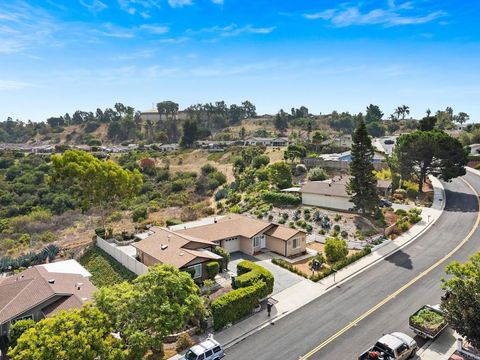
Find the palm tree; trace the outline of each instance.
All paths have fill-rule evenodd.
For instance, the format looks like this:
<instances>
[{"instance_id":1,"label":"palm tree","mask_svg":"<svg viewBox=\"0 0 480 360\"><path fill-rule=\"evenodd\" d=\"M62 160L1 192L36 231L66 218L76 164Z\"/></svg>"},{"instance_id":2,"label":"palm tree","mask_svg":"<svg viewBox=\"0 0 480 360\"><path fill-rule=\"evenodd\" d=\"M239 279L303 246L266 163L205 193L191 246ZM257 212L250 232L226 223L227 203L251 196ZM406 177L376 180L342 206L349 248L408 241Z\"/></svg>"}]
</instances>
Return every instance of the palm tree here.
<instances>
[{"instance_id":1,"label":"palm tree","mask_svg":"<svg viewBox=\"0 0 480 360\"><path fill-rule=\"evenodd\" d=\"M403 112L403 107L398 106L395 110L394 113L397 117L397 119L398 121Z\"/></svg>"},{"instance_id":2,"label":"palm tree","mask_svg":"<svg viewBox=\"0 0 480 360\"><path fill-rule=\"evenodd\" d=\"M410 114L410 111L408 106L404 105L403 104L401 108L402 110L402 120L404 120L406 113L407 115Z\"/></svg>"}]
</instances>

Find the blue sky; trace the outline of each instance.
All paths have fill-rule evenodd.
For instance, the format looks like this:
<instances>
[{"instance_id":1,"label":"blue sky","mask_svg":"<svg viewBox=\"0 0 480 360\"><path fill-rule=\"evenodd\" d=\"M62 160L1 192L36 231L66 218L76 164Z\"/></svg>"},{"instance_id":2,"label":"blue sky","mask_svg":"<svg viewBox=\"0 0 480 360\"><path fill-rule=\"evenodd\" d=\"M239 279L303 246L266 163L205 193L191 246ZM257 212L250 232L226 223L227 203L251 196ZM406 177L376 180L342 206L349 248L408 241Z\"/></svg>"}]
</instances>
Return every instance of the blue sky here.
<instances>
[{"instance_id":1,"label":"blue sky","mask_svg":"<svg viewBox=\"0 0 480 360\"><path fill-rule=\"evenodd\" d=\"M151 108L154 102L170 99L179 103L181 108L194 103L224 100L228 103L238 103L247 99L256 104L259 113L274 113L282 107L288 109L305 105L314 113L328 113L334 110L362 112L369 103L378 104L388 116L397 105L410 105L413 116L422 116L427 108L434 110L451 105L455 112L464 111L470 114L473 121L480 121L480 4L476 1L395 0L350 2L341 1L289 0L48 0L30 1L0 0L0 121L8 117L36 121L79 109L91 111L121 102L142 110Z\"/></svg>"}]
</instances>

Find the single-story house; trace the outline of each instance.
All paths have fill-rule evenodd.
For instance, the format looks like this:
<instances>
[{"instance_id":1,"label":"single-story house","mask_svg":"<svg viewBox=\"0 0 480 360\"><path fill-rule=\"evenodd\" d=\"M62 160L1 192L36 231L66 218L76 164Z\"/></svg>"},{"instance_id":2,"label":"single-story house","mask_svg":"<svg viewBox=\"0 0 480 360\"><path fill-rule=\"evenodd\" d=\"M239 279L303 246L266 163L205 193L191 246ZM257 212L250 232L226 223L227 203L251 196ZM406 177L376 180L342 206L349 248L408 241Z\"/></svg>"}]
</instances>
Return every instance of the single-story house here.
<instances>
[{"instance_id":1,"label":"single-story house","mask_svg":"<svg viewBox=\"0 0 480 360\"><path fill-rule=\"evenodd\" d=\"M172 152L178 150L178 144L174 143L170 144L163 144L158 147L160 151L165 152Z\"/></svg>"},{"instance_id":2,"label":"single-story house","mask_svg":"<svg viewBox=\"0 0 480 360\"><path fill-rule=\"evenodd\" d=\"M346 151L342 153L325 154L319 155L319 159L320 158L326 161L334 161L347 162L351 162L352 158L351 151ZM377 153L374 153L373 159L372 161L373 163L377 163L381 162L385 160L384 156Z\"/></svg>"},{"instance_id":3,"label":"single-story house","mask_svg":"<svg viewBox=\"0 0 480 360\"><path fill-rule=\"evenodd\" d=\"M136 250L136 256L139 261L148 267L158 263L174 265L177 268L185 270L192 269L194 272L193 278L200 281L207 278L206 264L212 261L220 262L222 257L216 254L211 251L217 244L208 240L194 237L172 231L166 228L156 227L152 227L148 233L140 237L141 241L131 244Z\"/></svg>"},{"instance_id":4,"label":"single-story house","mask_svg":"<svg viewBox=\"0 0 480 360\"><path fill-rule=\"evenodd\" d=\"M0 280L0 336L8 335L9 325L20 319L31 319L37 321L55 314L60 311L75 308L79 308L86 302L92 299L92 295L96 288L88 279L92 275L75 260L69 260L34 266L12 276Z\"/></svg>"},{"instance_id":5,"label":"single-story house","mask_svg":"<svg viewBox=\"0 0 480 360\"><path fill-rule=\"evenodd\" d=\"M321 207L339 210L351 210L354 206L350 199L351 197L347 192L347 184L349 180L350 176L338 176L324 181L310 181L305 183L300 190L302 198L302 204L305 205ZM384 197L391 187L391 181L385 180L381 180L377 182L378 192Z\"/></svg>"},{"instance_id":6,"label":"single-story house","mask_svg":"<svg viewBox=\"0 0 480 360\"><path fill-rule=\"evenodd\" d=\"M185 226L185 229L175 230L178 233L204 239L215 243L224 248L230 252L240 251L246 254L253 255L257 252L266 249L287 257L290 257L305 252L306 246L306 233L303 231L264 221L237 214L230 214L225 216L215 218L214 222L191 227Z\"/></svg>"},{"instance_id":7,"label":"single-story house","mask_svg":"<svg viewBox=\"0 0 480 360\"><path fill-rule=\"evenodd\" d=\"M278 147L283 146L287 146L288 144L288 138L284 137L273 138L267 137L250 137L246 139L243 141L244 146L253 146L257 145L272 146Z\"/></svg>"}]
</instances>

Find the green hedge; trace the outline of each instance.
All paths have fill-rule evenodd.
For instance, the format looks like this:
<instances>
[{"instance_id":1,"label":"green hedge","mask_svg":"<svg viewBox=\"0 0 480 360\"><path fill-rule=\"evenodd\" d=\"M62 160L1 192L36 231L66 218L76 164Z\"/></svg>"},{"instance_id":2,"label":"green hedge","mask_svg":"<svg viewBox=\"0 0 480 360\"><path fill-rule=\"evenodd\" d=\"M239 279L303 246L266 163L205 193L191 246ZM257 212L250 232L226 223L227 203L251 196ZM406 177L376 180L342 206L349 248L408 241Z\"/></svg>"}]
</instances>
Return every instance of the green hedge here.
<instances>
[{"instance_id":1,"label":"green hedge","mask_svg":"<svg viewBox=\"0 0 480 360\"><path fill-rule=\"evenodd\" d=\"M266 192L261 195L263 201L268 202L274 205L300 205L301 201L301 199L297 196L291 194L279 192L273 192L269 191L271 192Z\"/></svg>"},{"instance_id":2,"label":"green hedge","mask_svg":"<svg viewBox=\"0 0 480 360\"><path fill-rule=\"evenodd\" d=\"M262 298L268 295L273 292L274 280L272 273L263 267L254 263L253 261L245 260L240 262L237 266L237 273L238 275L235 279L235 284L236 288L241 288L253 285L253 284L259 280L263 280L266 285L265 294Z\"/></svg>"},{"instance_id":3,"label":"green hedge","mask_svg":"<svg viewBox=\"0 0 480 360\"><path fill-rule=\"evenodd\" d=\"M270 271L248 260L244 260L237 265L237 272L238 276L235 279L235 290L229 292L213 301L212 306L212 313L214 321L214 329L219 330L229 323L236 321L250 314L258 303L260 299L264 298L273 291L274 278Z\"/></svg>"},{"instance_id":4,"label":"green hedge","mask_svg":"<svg viewBox=\"0 0 480 360\"><path fill-rule=\"evenodd\" d=\"M214 329L218 330L222 328L226 325L242 318L252 313L253 310L258 303L258 299L262 297L261 295L265 293L266 285L263 281L259 281L252 285L231 291L213 301L212 305L211 305L214 322Z\"/></svg>"},{"instance_id":5,"label":"green hedge","mask_svg":"<svg viewBox=\"0 0 480 360\"><path fill-rule=\"evenodd\" d=\"M207 263L206 266L207 275L209 279L214 279L215 277L219 272L219 263L215 261L214 261Z\"/></svg>"}]
</instances>

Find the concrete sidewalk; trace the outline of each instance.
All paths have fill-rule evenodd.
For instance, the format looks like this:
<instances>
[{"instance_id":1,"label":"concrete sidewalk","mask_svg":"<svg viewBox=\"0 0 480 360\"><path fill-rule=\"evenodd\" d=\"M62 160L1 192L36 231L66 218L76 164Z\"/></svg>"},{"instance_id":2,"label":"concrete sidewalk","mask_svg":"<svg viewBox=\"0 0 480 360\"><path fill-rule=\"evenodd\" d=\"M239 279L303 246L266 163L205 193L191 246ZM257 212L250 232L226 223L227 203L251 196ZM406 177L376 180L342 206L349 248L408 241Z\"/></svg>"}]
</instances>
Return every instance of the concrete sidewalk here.
<instances>
[{"instance_id":1,"label":"concrete sidewalk","mask_svg":"<svg viewBox=\"0 0 480 360\"><path fill-rule=\"evenodd\" d=\"M265 310L252 315L228 328L222 330L215 334L215 338L227 349L265 327L273 325L278 320L323 295L335 286L359 274L385 258L406 246L419 237L433 225L443 212L445 200L445 194L443 186L437 178L430 177L434 191L434 200L431 208L422 208L422 221L412 226L410 230L400 236L393 241L388 240L372 249L372 253L364 257L352 264L338 271L335 276L331 275L316 283L305 279L271 297L278 302L273 306L270 319ZM178 356L170 359L178 359Z\"/></svg>"},{"instance_id":2,"label":"concrete sidewalk","mask_svg":"<svg viewBox=\"0 0 480 360\"><path fill-rule=\"evenodd\" d=\"M457 347L457 342L458 334L451 329L452 328L447 327L439 337L433 341L427 342L417 353L419 359L426 360L448 360L455 351Z\"/></svg>"}]
</instances>

